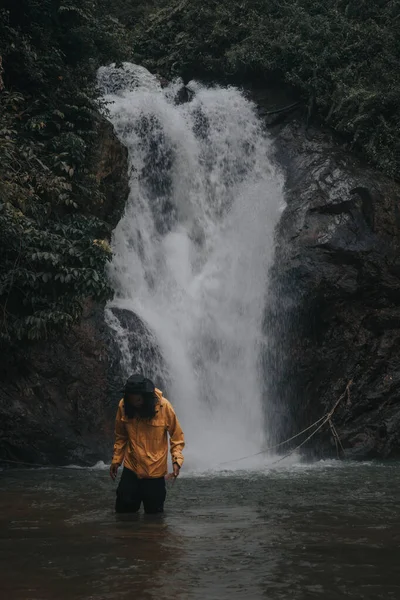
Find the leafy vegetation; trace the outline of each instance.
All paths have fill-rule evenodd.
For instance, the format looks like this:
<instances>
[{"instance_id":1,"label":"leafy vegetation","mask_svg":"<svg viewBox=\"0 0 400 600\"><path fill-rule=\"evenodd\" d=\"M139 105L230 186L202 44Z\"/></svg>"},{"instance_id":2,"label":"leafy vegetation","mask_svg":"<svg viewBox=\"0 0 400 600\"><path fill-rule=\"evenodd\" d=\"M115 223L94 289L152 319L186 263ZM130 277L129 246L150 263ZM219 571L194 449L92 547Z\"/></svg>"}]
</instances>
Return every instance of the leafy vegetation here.
<instances>
[{"instance_id":1,"label":"leafy vegetation","mask_svg":"<svg viewBox=\"0 0 400 600\"><path fill-rule=\"evenodd\" d=\"M109 15L107 0L4 0L0 13L0 139L0 344L6 345L18 340L43 338L70 325L80 317L83 300L88 297L105 298L110 292L104 272L105 265L111 254L107 241L110 232L110 226L95 216L104 201L100 184L95 175L95 157L99 140L99 102L95 82L96 70L100 64L128 58L131 44L127 32L115 17Z\"/></svg>"},{"instance_id":2,"label":"leafy vegetation","mask_svg":"<svg viewBox=\"0 0 400 600\"><path fill-rule=\"evenodd\" d=\"M230 78L236 81L286 82L299 91L311 114L317 112L325 122L348 140L349 146L362 152L369 161L391 176L398 176L400 164L400 57L400 0L227 0L216 2L212 0L172 0L150 14L137 28L135 36L136 59L150 68L167 76Z\"/></svg>"}]
</instances>

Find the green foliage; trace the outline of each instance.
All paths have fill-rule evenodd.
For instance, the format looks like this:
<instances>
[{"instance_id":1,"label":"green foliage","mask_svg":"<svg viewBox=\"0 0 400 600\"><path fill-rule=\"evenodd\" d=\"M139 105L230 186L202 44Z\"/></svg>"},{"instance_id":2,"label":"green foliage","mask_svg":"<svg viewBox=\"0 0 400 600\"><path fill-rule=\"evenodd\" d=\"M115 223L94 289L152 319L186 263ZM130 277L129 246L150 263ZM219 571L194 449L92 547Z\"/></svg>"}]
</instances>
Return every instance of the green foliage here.
<instances>
[{"instance_id":1,"label":"green foliage","mask_svg":"<svg viewBox=\"0 0 400 600\"><path fill-rule=\"evenodd\" d=\"M44 229L38 228L38 220L30 218L9 204L0 204L0 228L2 232L0 247L2 258L2 267L0 273L0 296L2 300L1 318L2 322L1 334L3 343L25 338L38 339L72 324L81 314L83 300L89 296L100 298L107 297L109 293L107 283L102 275L110 250L104 242L91 238L89 234L103 225L95 220L76 215L69 222L59 223L55 222Z\"/></svg>"},{"instance_id":2,"label":"green foliage","mask_svg":"<svg viewBox=\"0 0 400 600\"><path fill-rule=\"evenodd\" d=\"M130 29L134 28L137 23L141 23L149 14L157 8L168 5L168 0L114 0L110 5L109 10L112 10L113 14L126 26Z\"/></svg>"},{"instance_id":3,"label":"green foliage","mask_svg":"<svg viewBox=\"0 0 400 600\"><path fill-rule=\"evenodd\" d=\"M69 326L80 317L83 302L87 297L106 298L110 293L105 274L105 265L111 255L106 239L110 233L110 227L95 216L104 200L95 171L95 155L98 143L99 103L95 80L96 70L100 64L129 58L130 41L125 29L107 10L107 0L18 0L5 0L0 11L0 56L3 68L0 79L0 343L7 344L24 339L40 339Z\"/></svg>"},{"instance_id":4,"label":"green foliage","mask_svg":"<svg viewBox=\"0 0 400 600\"><path fill-rule=\"evenodd\" d=\"M400 0L228 0L222 0L217 3L211 0L172 0L167 7L155 11L137 27L135 47L136 59L152 70L168 76L180 75L187 79L195 76L217 78L230 77L238 81L243 80L285 82L297 89L311 109L316 109L323 120L348 140L351 147L364 153L367 159L391 176L398 176L400 161L400 35Z\"/></svg>"}]
</instances>

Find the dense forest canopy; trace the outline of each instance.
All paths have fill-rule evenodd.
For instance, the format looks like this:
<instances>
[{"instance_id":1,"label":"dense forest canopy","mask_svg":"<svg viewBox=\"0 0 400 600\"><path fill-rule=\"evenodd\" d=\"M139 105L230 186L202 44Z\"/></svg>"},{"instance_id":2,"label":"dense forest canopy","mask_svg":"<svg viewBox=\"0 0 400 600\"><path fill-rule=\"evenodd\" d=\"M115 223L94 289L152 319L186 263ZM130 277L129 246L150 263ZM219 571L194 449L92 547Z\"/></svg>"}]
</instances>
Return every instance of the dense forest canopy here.
<instances>
[{"instance_id":1,"label":"dense forest canopy","mask_svg":"<svg viewBox=\"0 0 400 600\"><path fill-rule=\"evenodd\" d=\"M219 0L156 0L141 2L129 0L3 0L0 16L0 343L8 345L16 340L39 339L71 325L81 314L83 300L89 296L106 299L110 292L103 269L110 256L108 242L111 226L95 216L103 201L101 185L95 175L100 103L95 84L96 70L100 64L132 59L167 77L181 76L186 80L197 77L238 83L252 81L265 86L270 82L292 86L305 105L305 115L316 115L343 136L345 142L390 176L397 177L400 159L400 35L400 0Z\"/></svg>"},{"instance_id":2,"label":"dense forest canopy","mask_svg":"<svg viewBox=\"0 0 400 600\"><path fill-rule=\"evenodd\" d=\"M323 121L343 136L351 148L362 152L369 161L391 176L398 176L400 161L400 0L221 0L217 3L213 0L172 0L137 23L135 35L135 58L151 70L160 72L167 76L181 75L187 80L194 76L243 82L247 80L267 84L272 81L290 84L303 98L308 114L318 114Z\"/></svg>"}]
</instances>

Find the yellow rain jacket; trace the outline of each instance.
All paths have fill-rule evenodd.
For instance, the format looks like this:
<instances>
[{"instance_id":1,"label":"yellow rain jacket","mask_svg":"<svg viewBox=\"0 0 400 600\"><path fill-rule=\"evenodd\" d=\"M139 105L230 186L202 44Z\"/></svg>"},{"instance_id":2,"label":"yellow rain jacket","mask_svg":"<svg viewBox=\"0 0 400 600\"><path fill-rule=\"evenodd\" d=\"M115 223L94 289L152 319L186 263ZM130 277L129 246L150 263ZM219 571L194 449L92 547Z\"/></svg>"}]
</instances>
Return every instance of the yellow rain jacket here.
<instances>
[{"instance_id":1,"label":"yellow rain jacket","mask_svg":"<svg viewBox=\"0 0 400 600\"><path fill-rule=\"evenodd\" d=\"M119 402L115 426L115 442L112 462L121 465L123 461L125 467L131 470L140 478L157 478L165 476L168 471L167 459L168 455L168 432L170 436L170 449L173 463L177 463L181 467L184 461L182 451L185 445L183 432L174 410L169 401L163 397L162 392L156 388L155 392L158 398L155 417L151 420L141 419L136 417L130 419L125 416L123 399Z\"/></svg>"}]
</instances>

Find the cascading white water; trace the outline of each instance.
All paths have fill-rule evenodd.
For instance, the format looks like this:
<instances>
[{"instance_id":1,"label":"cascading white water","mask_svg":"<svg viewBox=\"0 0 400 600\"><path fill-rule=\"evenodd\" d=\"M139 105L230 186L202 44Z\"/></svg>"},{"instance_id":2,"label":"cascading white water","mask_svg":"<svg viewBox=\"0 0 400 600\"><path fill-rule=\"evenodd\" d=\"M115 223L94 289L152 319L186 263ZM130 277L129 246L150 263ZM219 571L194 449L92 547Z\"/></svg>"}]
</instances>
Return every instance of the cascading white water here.
<instances>
[{"instance_id":1,"label":"cascading white water","mask_svg":"<svg viewBox=\"0 0 400 600\"><path fill-rule=\"evenodd\" d=\"M175 100L182 83L176 82L163 89L158 80L142 67L125 63L124 68L104 67L99 70L99 83L109 104L110 118L120 139L128 149L131 168L130 195L125 212L113 235L114 256L109 275L116 294L106 314L122 348L126 374L139 367L151 376L156 366L149 364L133 365L125 330L112 308L122 308L134 312L146 326L159 348L168 376L168 393L182 423L187 439L186 464L195 469L215 468L218 463L258 451L264 442L268 426L263 417L262 377L259 366L260 350L263 340L262 323L267 287L268 271L273 255L273 234L283 203L283 182L270 159L270 143L256 114L255 107L235 88L205 87L197 83L191 83L189 101L178 105Z\"/></svg>"}]
</instances>

